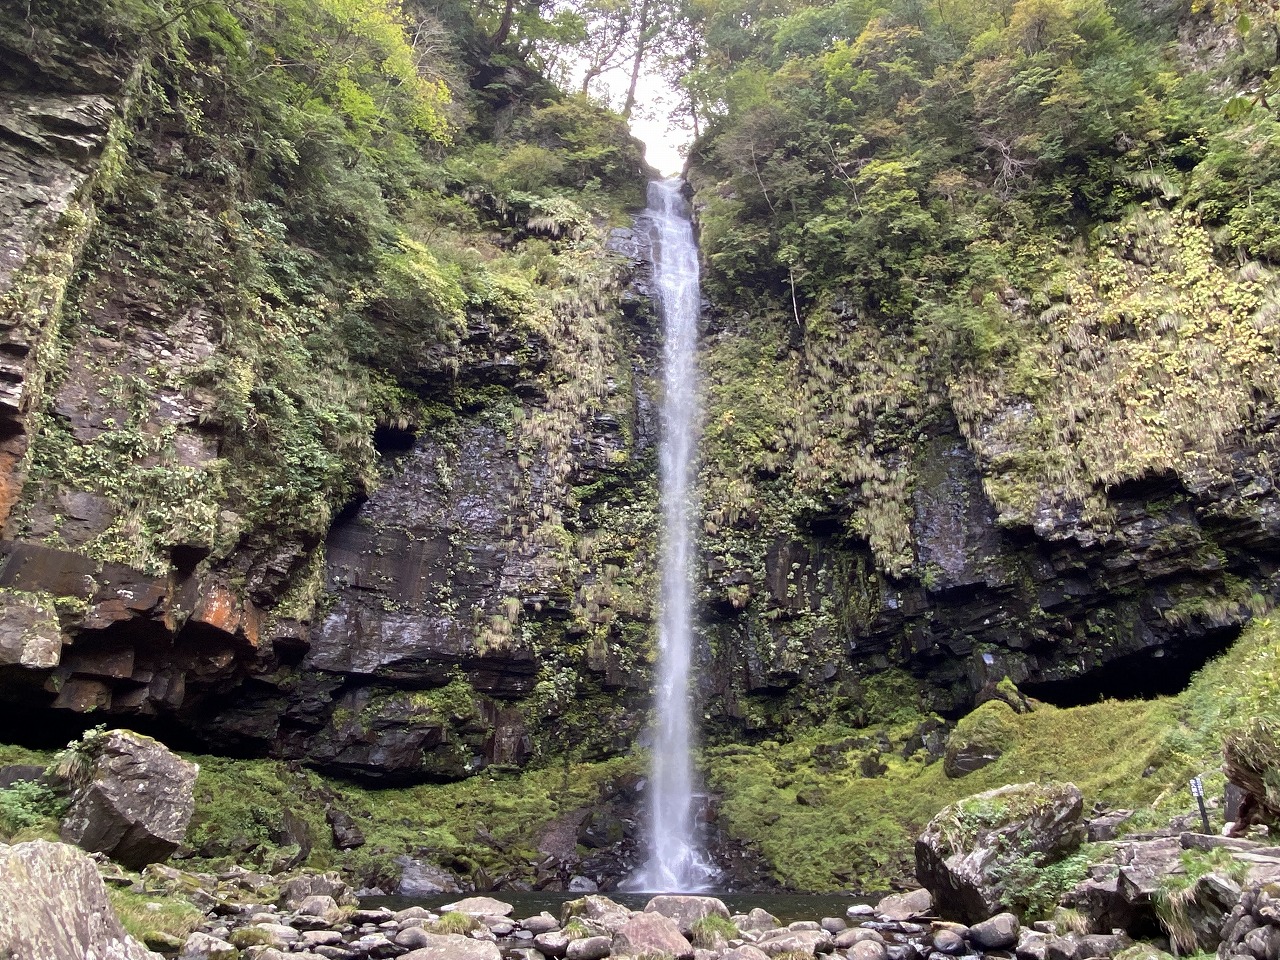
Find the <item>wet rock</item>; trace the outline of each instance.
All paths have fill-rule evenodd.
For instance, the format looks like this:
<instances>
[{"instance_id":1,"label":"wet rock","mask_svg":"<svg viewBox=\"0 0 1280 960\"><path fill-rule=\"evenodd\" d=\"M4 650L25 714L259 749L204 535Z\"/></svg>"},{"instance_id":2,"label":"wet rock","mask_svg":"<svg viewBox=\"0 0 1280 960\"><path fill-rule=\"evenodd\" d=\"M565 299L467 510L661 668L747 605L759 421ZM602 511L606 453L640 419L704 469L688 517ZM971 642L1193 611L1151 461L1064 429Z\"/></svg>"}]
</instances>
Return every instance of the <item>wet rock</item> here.
<instances>
[{"instance_id":1,"label":"wet rock","mask_svg":"<svg viewBox=\"0 0 1280 960\"><path fill-rule=\"evenodd\" d=\"M885 945L871 940L862 940L852 945L846 955L849 960L888 960L888 952Z\"/></svg>"},{"instance_id":2,"label":"wet rock","mask_svg":"<svg viewBox=\"0 0 1280 960\"><path fill-rule=\"evenodd\" d=\"M755 944L769 956L794 953L809 956L830 951L833 946L833 939L828 932L820 930L789 930L772 931Z\"/></svg>"},{"instance_id":3,"label":"wet rock","mask_svg":"<svg viewBox=\"0 0 1280 960\"><path fill-rule=\"evenodd\" d=\"M650 954L667 954L679 960L691 960L694 948L682 934L674 921L656 912L634 914L614 933L612 943L613 955L620 957L643 957Z\"/></svg>"},{"instance_id":4,"label":"wet rock","mask_svg":"<svg viewBox=\"0 0 1280 960\"><path fill-rule=\"evenodd\" d=\"M661 895L651 899L644 909L647 912L658 913L675 921L681 933L687 937L691 935L693 926L697 921L713 916L728 920L730 916L728 909L722 901L716 898L701 896L677 895Z\"/></svg>"},{"instance_id":5,"label":"wet rock","mask_svg":"<svg viewBox=\"0 0 1280 960\"><path fill-rule=\"evenodd\" d=\"M835 935L848 928L848 923L842 918L825 917L819 920L819 926L826 931Z\"/></svg>"},{"instance_id":6,"label":"wet rock","mask_svg":"<svg viewBox=\"0 0 1280 960\"><path fill-rule=\"evenodd\" d=\"M970 926L969 938L975 945L985 950L999 950L1014 946L1018 941L1021 925L1016 915L1005 912Z\"/></svg>"},{"instance_id":7,"label":"wet rock","mask_svg":"<svg viewBox=\"0 0 1280 960\"><path fill-rule=\"evenodd\" d=\"M1085 836L1080 820L1083 804L1080 791L1072 784L1024 784L1007 786L956 802L939 813L916 842L916 876L931 892L940 913L973 922L984 920L1014 903L1020 891L1007 889L1000 879L1002 869L1015 860L1030 860L1045 866L1074 850Z\"/></svg>"},{"instance_id":8,"label":"wet rock","mask_svg":"<svg viewBox=\"0 0 1280 960\"><path fill-rule=\"evenodd\" d=\"M905 921L930 915L933 905L933 897L928 889L920 888L906 893L890 895L882 899L874 908L875 914L896 921Z\"/></svg>"},{"instance_id":9,"label":"wet rock","mask_svg":"<svg viewBox=\"0 0 1280 960\"><path fill-rule=\"evenodd\" d=\"M597 936L578 939L569 943L566 952L567 960L603 960L610 955L612 947L612 939L607 936Z\"/></svg>"},{"instance_id":10,"label":"wet rock","mask_svg":"<svg viewBox=\"0 0 1280 960\"><path fill-rule=\"evenodd\" d=\"M397 885L396 893L400 896L411 897L424 897L442 893L459 893L459 887L455 877L447 871L431 863L402 855L395 858L393 862L401 869L401 875Z\"/></svg>"},{"instance_id":11,"label":"wet rock","mask_svg":"<svg viewBox=\"0 0 1280 960\"><path fill-rule=\"evenodd\" d=\"M0 848L0 944L6 956L47 960L81 960L92 955L120 960L159 960L159 955L151 952L125 932L110 904L105 887L91 859L75 847L38 840Z\"/></svg>"},{"instance_id":12,"label":"wet rock","mask_svg":"<svg viewBox=\"0 0 1280 960\"><path fill-rule=\"evenodd\" d=\"M574 940L570 935L559 930L554 930L536 935L534 939L534 947L548 957L557 958L566 956L568 945Z\"/></svg>"},{"instance_id":13,"label":"wet rock","mask_svg":"<svg viewBox=\"0 0 1280 960\"><path fill-rule=\"evenodd\" d=\"M885 938L877 931L858 927L839 932L834 935L834 944L837 949L847 949L857 943L866 941L878 943L883 945L886 943Z\"/></svg>"},{"instance_id":14,"label":"wet rock","mask_svg":"<svg viewBox=\"0 0 1280 960\"><path fill-rule=\"evenodd\" d=\"M935 950L948 955L959 955L965 953L967 946L963 937L954 931L944 928L934 931L932 938L932 943Z\"/></svg>"},{"instance_id":15,"label":"wet rock","mask_svg":"<svg viewBox=\"0 0 1280 960\"><path fill-rule=\"evenodd\" d=\"M182 841L194 810L193 788L199 767L178 757L157 741L128 731L116 730L107 734L94 744L92 765L82 785L75 789L60 831L62 838L92 852L104 852L123 865L137 869L170 856Z\"/></svg>"},{"instance_id":16,"label":"wet rock","mask_svg":"<svg viewBox=\"0 0 1280 960\"><path fill-rule=\"evenodd\" d=\"M441 912L456 912L475 917L483 917L487 916L502 917L510 916L514 909L512 905L489 897L468 897L440 907Z\"/></svg>"},{"instance_id":17,"label":"wet rock","mask_svg":"<svg viewBox=\"0 0 1280 960\"><path fill-rule=\"evenodd\" d=\"M1029 930L1024 928L1020 933L1018 942L1016 946L1015 953L1018 960L1047 960L1048 950L1049 934Z\"/></svg>"},{"instance_id":18,"label":"wet rock","mask_svg":"<svg viewBox=\"0 0 1280 960\"><path fill-rule=\"evenodd\" d=\"M521 920L520 924L522 928L536 935L542 933L550 932L559 928L560 924L558 920L545 911L538 915Z\"/></svg>"},{"instance_id":19,"label":"wet rock","mask_svg":"<svg viewBox=\"0 0 1280 960\"><path fill-rule=\"evenodd\" d=\"M426 934L430 943L402 955L401 960L501 960L501 953L494 943L479 941L460 935L444 935Z\"/></svg>"}]
</instances>

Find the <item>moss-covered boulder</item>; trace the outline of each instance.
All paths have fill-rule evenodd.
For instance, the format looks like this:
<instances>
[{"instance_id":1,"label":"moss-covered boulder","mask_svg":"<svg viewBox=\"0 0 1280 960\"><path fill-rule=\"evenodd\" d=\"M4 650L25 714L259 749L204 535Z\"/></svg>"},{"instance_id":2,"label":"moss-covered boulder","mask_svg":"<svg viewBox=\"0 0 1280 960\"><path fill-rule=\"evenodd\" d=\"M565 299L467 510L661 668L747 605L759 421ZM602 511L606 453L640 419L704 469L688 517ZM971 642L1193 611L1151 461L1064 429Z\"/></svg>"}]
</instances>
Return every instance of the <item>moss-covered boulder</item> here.
<instances>
[{"instance_id":1,"label":"moss-covered boulder","mask_svg":"<svg viewBox=\"0 0 1280 960\"><path fill-rule=\"evenodd\" d=\"M1081 821L1083 798L1077 786L1061 783L1029 783L1007 786L965 798L943 809L929 824L915 844L917 878L931 893L941 915L971 923L981 921L1003 910L1023 908L1023 892L1036 871L1066 856L1081 844L1086 829Z\"/></svg>"},{"instance_id":2,"label":"moss-covered boulder","mask_svg":"<svg viewBox=\"0 0 1280 960\"><path fill-rule=\"evenodd\" d=\"M1017 741L1018 729L1015 710L1005 700L993 699L984 703L960 721L947 739L943 770L949 778L960 778L996 761Z\"/></svg>"}]
</instances>

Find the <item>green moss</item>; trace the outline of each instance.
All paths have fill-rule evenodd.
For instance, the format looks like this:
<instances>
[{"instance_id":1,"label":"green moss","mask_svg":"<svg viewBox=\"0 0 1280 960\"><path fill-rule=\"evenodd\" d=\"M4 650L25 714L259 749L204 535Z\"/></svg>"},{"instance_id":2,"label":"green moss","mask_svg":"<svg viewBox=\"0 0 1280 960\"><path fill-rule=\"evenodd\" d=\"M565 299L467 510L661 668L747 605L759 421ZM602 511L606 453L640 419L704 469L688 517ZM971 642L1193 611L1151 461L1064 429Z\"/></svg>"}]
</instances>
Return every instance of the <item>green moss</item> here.
<instances>
[{"instance_id":1,"label":"green moss","mask_svg":"<svg viewBox=\"0 0 1280 960\"><path fill-rule=\"evenodd\" d=\"M1184 785L1190 776L1218 768L1224 735L1245 718L1265 714L1280 697L1280 621L1267 616L1253 621L1230 652L1207 665L1180 696L1146 701L1109 701L1065 710L1046 705L1019 716L1000 701L990 701L959 723L955 736L965 737L979 730L999 736L1006 750L997 761L958 780L945 777L942 762L927 763L920 750L903 759L912 730L902 726L853 731L832 723L796 735L792 742L728 746L703 750L709 781L723 795L722 816L729 831L755 846L773 866L777 879L802 890L877 889L913 875L913 839L941 808L964 797L1011 783L1055 780L1072 782L1082 790L1086 803L1138 809L1135 825L1160 823L1194 809ZM874 751L888 770L878 778L861 777L860 761ZM1220 772L1206 776L1206 791L1219 791L1224 783ZM1050 876L1036 905L1049 902ZM882 731L891 749L875 744ZM830 762L833 744L841 763ZM1041 883L1028 872L1027 883Z\"/></svg>"},{"instance_id":2,"label":"green moss","mask_svg":"<svg viewBox=\"0 0 1280 960\"><path fill-rule=\"evenodd\" d=\"M431 932L441 934L466 934L482 925L480 921L470 915L456 911L450 911L440 916L438 920L430 925Z\"/></svg>"},{"instance_id":3,"label":"green moss","mask_svg":"<svg viewBox=\"0 0 1280 960\"><path fill-rule=\"evenodd\" d=\"M145 942L154 940L157 933L183 940L200 925L204 918L204 912L183 898L138 893L117 887L109 887L108 892L112 905L125 928L131 935Z\"/></svg>"},{"instance_id":4,"label":"green moss","mask_svg":"<svg viewBox=\"0 0 1280 960\"><path fill-rule=\"evenodd\" d=\"M695 947L706 949L714 948L719 937L725 940L730 940L739 936L738 928L732 921L717 915L711 915L697 920L691 926L691 941Z\"/></svg>"}]
</instances>

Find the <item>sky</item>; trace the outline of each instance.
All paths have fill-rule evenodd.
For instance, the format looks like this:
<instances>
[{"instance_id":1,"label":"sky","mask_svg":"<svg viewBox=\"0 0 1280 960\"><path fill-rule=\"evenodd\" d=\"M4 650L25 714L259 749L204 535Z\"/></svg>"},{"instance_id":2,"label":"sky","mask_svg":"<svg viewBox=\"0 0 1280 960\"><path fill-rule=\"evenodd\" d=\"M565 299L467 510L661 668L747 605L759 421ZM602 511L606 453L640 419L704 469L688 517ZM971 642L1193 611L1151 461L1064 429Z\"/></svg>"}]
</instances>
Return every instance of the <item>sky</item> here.
<instances>
[{"instance_id":1,"label":"sky","mask_svg":"<svg viewBox=\"0 0 1280 960\"><path fill-rule=\"evenodd\" d=\"M685 164L680 149L687 147L693 137L684 117L676 118L672 115L679 94L661 77L644 73L637 87L637 106L630 120L631 132L646 145L646 160L665 176L679 175ZM611 102L619 103L624 99L628 78L621 72L606 75L601 79L609 88Z\"/></svg>"}]
</instances>

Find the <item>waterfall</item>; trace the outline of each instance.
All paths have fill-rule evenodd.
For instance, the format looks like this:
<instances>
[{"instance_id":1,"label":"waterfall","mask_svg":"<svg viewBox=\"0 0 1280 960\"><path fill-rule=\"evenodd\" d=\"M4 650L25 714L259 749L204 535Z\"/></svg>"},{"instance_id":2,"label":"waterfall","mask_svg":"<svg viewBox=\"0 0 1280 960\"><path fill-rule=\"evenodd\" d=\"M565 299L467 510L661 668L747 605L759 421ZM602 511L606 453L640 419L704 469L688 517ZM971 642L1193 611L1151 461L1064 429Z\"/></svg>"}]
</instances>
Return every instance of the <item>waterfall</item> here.
<instances>
[{"instance_id":1,"label":"waterfall","mask_svg":"<svg viewBox=\"0 0 1280 960\"><path fill-rule=\"evenodd\" d=\"M692 559L697 511L693 486L693 466L699 414L696 353L701 298L698 255L687 204L681 193L682 180L674 179L649 183L647 219L654 225L653 264L658 305L664 329L662 424L660 479L663 524L658 677L655 692L655 723L649 804L650 838L648 861L627 885L645 891L690 892L704 889L716 873L695 839L689 681L692 641Z\"/></svg>"}]
</instances>

